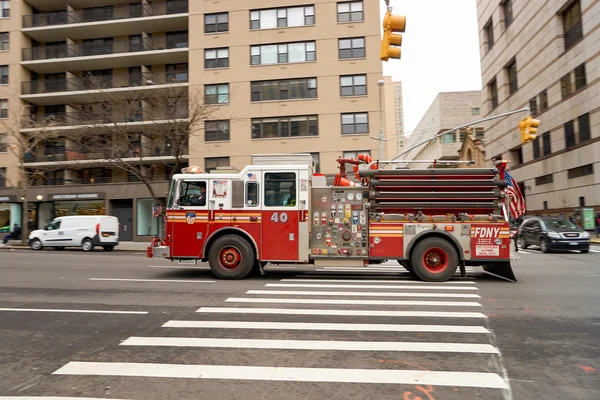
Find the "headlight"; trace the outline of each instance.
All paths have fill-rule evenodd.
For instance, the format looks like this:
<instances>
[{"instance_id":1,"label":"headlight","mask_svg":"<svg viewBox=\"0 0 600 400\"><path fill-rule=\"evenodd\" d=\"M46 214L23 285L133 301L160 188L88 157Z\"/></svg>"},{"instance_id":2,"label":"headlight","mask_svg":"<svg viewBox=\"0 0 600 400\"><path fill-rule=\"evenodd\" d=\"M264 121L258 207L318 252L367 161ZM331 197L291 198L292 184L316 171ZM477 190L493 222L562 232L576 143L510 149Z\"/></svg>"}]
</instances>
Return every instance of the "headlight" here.
<instances>
[{"instance_id":1,"label":"headlight","mask_svg":"<svg viewBox=\"0 0 600 400\"><path fill-rule=\"evenodd\" d=\"M582 233L582 237L584 238L588 238L590 237L590 233L585 231Z\"/></svg>"},{"instance_id":2,"label":"headlight","mask_svg":"<svg viewBox=\"0 0 600 400\"><path fill-rule=\"evenodd\" d=\"M560 236L557 232L549 231L547 235L548 237L553 238L560 238Z\"/></svg>"}]
</instances>

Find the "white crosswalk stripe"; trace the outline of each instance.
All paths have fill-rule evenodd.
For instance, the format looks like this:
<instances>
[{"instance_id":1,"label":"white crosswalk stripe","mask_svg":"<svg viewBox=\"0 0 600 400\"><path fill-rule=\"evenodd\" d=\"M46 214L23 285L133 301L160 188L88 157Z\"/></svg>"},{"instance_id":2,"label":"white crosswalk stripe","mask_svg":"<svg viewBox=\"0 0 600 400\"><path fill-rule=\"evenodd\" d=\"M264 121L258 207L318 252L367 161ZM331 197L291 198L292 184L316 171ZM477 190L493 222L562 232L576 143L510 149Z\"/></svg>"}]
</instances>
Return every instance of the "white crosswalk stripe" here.
<instances>
[{"instance_id":1,"label":"white crosswalk stripe","mask_svg":"<svg viewBox=\"0 0 600 400\"><path fill-rule=\"evenodd\" d=\"M483 313L476 281L456 280L440 283L427 283L411 279L361 279L356 276L332 278L310 275L262 283L260 289L246 287L240 296L224 297L225 306L201 305L192 318L185 320L172 319L163 323L160 335L132 336L119 343L115 359L105 358L72 360L52 373L61 376L89 376L129 378L144 377L151 379L146 384L172 378L203 380L227 380L232 385L239 381L269 382L289 382L297 387L303 383L360 383L366 385L357 396L367 398L381 385L404 385L409 392L419 385L430 385L438 390L474 390L473 398L483 389L494 391L485 393L486 398L503 399L510 386L499 361L501 353L492 342L492 333L487 326L487 316ZM168 361L177 348L195 355L184 364ZM313 385L303 388L303 398L327 398L322 385L316 393ZM396 366L387 368L374 362L399 357L402 361ZM391 267L379 267L383 274L396 269ZM149 353L163 356L148 357L146 363L142 358ZM139 351L134 363L128 358Z\"/></svg>"}]
</instances>

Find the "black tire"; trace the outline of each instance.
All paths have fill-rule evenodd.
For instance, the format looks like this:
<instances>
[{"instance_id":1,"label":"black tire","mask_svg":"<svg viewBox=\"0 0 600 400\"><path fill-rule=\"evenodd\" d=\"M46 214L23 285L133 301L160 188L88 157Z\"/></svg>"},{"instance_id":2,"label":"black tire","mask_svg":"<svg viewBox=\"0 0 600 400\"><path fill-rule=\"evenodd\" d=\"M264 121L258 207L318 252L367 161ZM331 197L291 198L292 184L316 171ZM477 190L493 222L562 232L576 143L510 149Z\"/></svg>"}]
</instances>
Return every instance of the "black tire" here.
<instances>
[{"instance_id":1,"label":"black tire","mask_svg":"<svg viewBox=\"0 0 600 400\"><path fill-rule=\"evenodd\" d=\"M409 261L410 260L397 260L397 262L409 272L413 273L413 270L411 265Z\"/></svg>"},{"instance_id":2,"label":"black tire","mask_svg":"<svg viewBox=\"0 0 600 400\"><path fill-rule=\"evenodd\" d=\"M110 245L112 246L103 246L104 251L108 252L113 251L114 247L115 246Z\"/></svg>"},{"instance_id":3,"label":"black tire","mask_svg":"<svg viewBox=\"0 0 600 400\"><path fill-rule=\"evenodd\" d=\"M519 236L517 240L518 245L519 249L527 249L528 246L525 241L523 237L521 236Z\"/></svg>"},{"instance_id":4,"label":"black tire","mask_svg":"<svg viewBox=\"0 0 600 400\"><path fill-rule=\"evenodd\" d=\"M85 238L82 242L82 243L81 247L83 251L88 252L89 252L93 251L94 247L95 247L92 240L88 238Z\"/></svg>"},{"instance_id":5,"label":"black tire","mask_svg":"<svg viewBox=\"0 0 600 400\"><path fill-rule=\"evenodd\" d=\"M244 239L236 235L225 235L214 242L209 251L208 258L209 265L213 273L217 278L222 279L236 280L245 278L253 269L256 264L254 251L251 245Z\"/></svg>"},{"instance_id":6,"label":"black tire","mask_svg":"<svg viewBox=\"0 0 600 400\"><path fill-rule=\"evenodd\" d=\"M53 248L57 251L62 251L66 248L62 246L58 246Z\"/></svg>"},{"instance_id":7,"label":"black tire","mask_svg":"<svg viewBox=\"0 0 600 400\"><path fill-rule=\"evenodd\" d=\"M422 240L417 244L412 252L411 263L413 272L421 279L428 282L443 282L449 280L454 274L458 266L459 261L457 253L454 247L447 240L436 237L433 237Z\"/></svg>"},{"instance_id":8,"label":"black tire","mask_svg":"<svg viewBox=\"0 0 600 400\"><path fill-rule=\"evenodd\" d=\"M32 249L38 251L43 249L43 245L41 241L38 239L33 239L30 243L31 250Z\"/></svg>"},{"instance_id":9,"label":"black tire","mask_svg":"<svg viewBox=\"0 0 600 400\"><path fill-rule=\"evenodd\" d=\"M549 253L550 251L549 244L548 246L548 241L546 238L542 238L540 242L540 250L544 253Z\"/></svg>"},{"instance_id":10,"label":"black tire","mask_svg":"<svg viewBox=\"0 0 600 400\"><path fill-rule=\"evenodd\" d=\"M585 253L583 254L588 253L589 253L589 249L588 249L581 250L581 253Z\"/></svg>"}]
</instances>

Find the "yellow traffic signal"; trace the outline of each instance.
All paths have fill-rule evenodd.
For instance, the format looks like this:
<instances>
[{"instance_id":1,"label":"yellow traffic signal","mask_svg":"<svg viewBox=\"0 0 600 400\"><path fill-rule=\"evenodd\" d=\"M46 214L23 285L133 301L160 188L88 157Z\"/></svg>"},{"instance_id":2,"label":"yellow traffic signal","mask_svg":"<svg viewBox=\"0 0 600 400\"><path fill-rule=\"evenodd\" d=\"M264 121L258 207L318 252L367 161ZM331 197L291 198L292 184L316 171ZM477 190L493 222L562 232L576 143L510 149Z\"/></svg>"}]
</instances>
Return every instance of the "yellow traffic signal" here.
<instances>
[{"instance_id":1,"label":"yellow traffic signal","mask_svg":"<svg viewBox=\"0 0 600 400\"><path fill-rule=\"evenodd\" d=\"M387 61L391 58L397 59L401 59L401 50L399 47L402 43L402 35L394 32L405 32L406 18L407 17L403 16L392 15L391 11L387 11L383 20L383 37L381 46L380 59L383 61ZM397 47L390 47L392 46L399 46Z\"/></svg>"},{"instance_id":2,"label":"yellow traffic signal","mask_svg":"<svg viewBox=\"0 0 600 400\"><path fill-rule=\"evenodd\" d=\"M519 124L519 128L521 132L521 139L522 143L527 143L532 141L536 139L536 135L537 129L540 125L540 121L536 119L533 119L530 115L522 120Z\"/></svg>"}]
</instances>

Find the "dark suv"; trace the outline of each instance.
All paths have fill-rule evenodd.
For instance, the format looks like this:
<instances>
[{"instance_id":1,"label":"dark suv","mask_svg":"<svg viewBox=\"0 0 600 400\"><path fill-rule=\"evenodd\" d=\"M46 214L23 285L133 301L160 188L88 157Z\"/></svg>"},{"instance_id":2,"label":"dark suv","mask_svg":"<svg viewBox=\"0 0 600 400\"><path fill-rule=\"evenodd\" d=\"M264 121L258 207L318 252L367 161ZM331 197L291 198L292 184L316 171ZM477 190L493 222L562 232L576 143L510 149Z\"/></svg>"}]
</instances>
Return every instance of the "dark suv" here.
<instances>
[{"instance_id":1,"label":"dark suv","mask_svg":"<svg viewBox=\"0 0 600 400\"><path fill-rule=\"evenodd\" d=\"M590 244L590 234L574 224L567 219L558 217L535 217L525 220L518 230L517 235L518 244L519 248L524 249L531 245L535 245L539 246L542 252L546 253L553 250L579 250L583 253L588 253Z\"/></svg>"}]
</instances>

